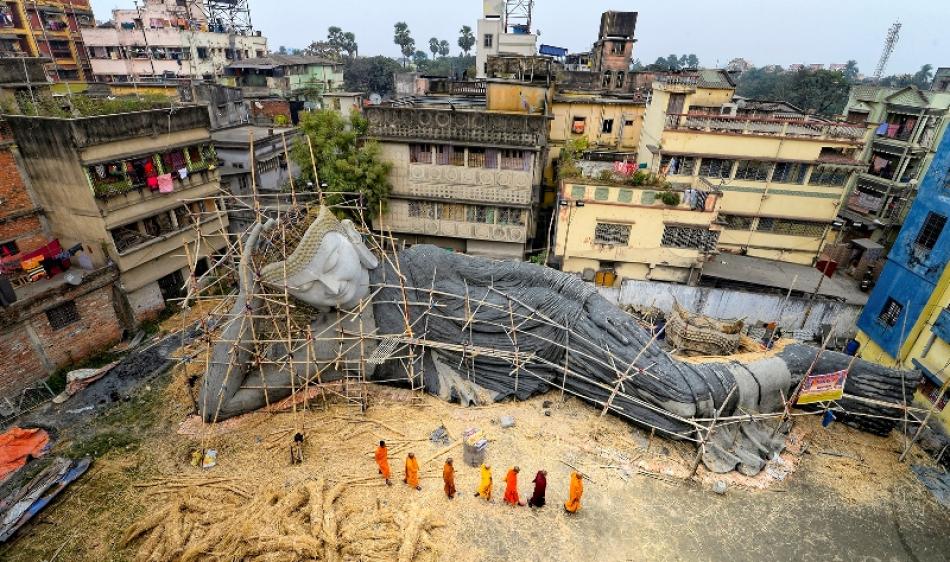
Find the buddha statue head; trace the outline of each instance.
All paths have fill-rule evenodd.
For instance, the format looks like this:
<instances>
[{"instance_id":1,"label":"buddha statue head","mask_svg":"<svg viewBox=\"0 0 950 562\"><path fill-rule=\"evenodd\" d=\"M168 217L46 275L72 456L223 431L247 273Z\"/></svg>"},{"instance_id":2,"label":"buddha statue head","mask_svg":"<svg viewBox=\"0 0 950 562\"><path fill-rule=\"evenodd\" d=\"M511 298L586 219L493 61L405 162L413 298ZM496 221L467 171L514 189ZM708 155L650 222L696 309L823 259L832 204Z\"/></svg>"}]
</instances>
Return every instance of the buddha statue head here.
<instances>
[{"instance_id":1,"label":"buddha statue head","mask_svg":"<svg viewBox=\"0 0 950 562\"><path fill-rule=\"evenodd\" d=\"M286 290L290 295L315 308L352 308L369 294L369 270L378 267L378 259L365 245L362 238L350 220L339 221L327 207L320 207L318 216L307 228L291 254L285 260L268 264L261 269L260 278L264 284L280 291Z\"/></svg>"}]
</instances>

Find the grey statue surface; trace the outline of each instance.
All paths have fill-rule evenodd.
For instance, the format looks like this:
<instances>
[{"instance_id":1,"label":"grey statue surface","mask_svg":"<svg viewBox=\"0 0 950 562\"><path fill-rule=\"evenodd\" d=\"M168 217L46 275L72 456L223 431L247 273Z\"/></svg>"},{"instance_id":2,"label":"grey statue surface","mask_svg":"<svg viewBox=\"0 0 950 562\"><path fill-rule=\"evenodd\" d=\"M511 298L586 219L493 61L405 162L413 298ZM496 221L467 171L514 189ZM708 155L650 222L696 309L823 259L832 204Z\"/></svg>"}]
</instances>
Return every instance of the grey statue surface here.
<instances>
[{"instance_id":1,"label":"grey statue surface","mask_svg":"<svg viewBox=\"0 0 950 562\"><path fill-rule=\"evenodd\" d=\"M904 373L808 345L791 344L775 354L749 362L728 361L694 364L675 359L629 316L576 276L529 263L491 260L448 252L433 246L416 246L383 260L369 250L351 223L339 221L323 208L309 224L299 240L279 242L294 251L270 263L261 263L261 248L276 245L274 222L255 226L246 239L240 269L240 290L227 325L214 347L199 399L200 413L206 421L218 421L257 409L289 396L301 382L319 372L323 382L342 376L331 367L341 347L315 341L292 350L280 344L254 345L255 315L266 304L260 294L288 294L308 311L306 330L352 338L357 321L362 332L375 334L372 343L345 351L369 356L385 337L406 337L408 323L414 337L423 342L412 366L405 359L384 361L369 374L370 380L405 381L412 372L430 394L461 403L523 399L563 386L564 391L625 419L673 438L695 438L697 419L782 411L786 399L809 370L824 374L850 368L846 389L847 394L895 403L912 394L920 373ZM778 445L761 427L731 425L707 448L706 465L714 470L756 473ZM850 412L895 416L895 410L847 399L838 402ZM877 434L891 431L894 421L853 415L849 421Z\"/></svg>"}]
</instances>

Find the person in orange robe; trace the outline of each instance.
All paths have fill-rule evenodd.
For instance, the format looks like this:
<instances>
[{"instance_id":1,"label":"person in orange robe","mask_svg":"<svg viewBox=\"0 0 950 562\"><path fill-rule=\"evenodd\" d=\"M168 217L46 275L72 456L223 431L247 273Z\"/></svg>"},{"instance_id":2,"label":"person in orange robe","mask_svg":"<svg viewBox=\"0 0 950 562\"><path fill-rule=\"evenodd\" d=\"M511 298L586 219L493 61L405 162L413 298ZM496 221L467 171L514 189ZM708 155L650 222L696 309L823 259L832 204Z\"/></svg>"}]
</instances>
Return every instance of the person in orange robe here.
<instances>
[{"instance_id":1,"label":"person in orange robe","mask_svg":"<svg viewBox=\"0 0 950 562\"><path fill-rule=\"evenodd\" d=\"M569 493L569 498L564 505L567 512L572 513L576 513L581 507L581 499L583 492L583 476L574 470L571 475L571 479Z\"/></svg>"},{"instance_id":2,"label":"person in orange robe","mask_svg":"<svg viewBox=\"0 0 950 562\"><path fill-rule=\"evenodd\" d=\"M444 490L449 499L454 499L456 492L454 477L454 467L452 458L448 458L445 463L443 470Z\"/></svg>"},{"instance_id":3,"label":"person in orange robe","mask_svg":"<svg viewBox=\"0 0 950 562\"><path fill-rule=\"evenodd\" d=\"M487 501L491 501L493 479L489 465L483 464L481 467L481 471L480 482L475 493L475 497L481 497Z\"/></svg>"},{"instance_id":4,"label":"person in orange robe","mask_svg":"<svg viewBox=\"0 0 950 562\"><path fill-rule=\"evenodd\" d=\"M404 483L418 490L422 490L419 482L419 466L418 461L415 457L414 453L410 452L407 457L405 465L405 474Z\"/></svg>"},{"instance_id":5,"label":"person in orange robe","mask_svg":"<svg viewBox=\"0 0 950 562\"><path fill-rule=\"evenodd\" d=\"M516 466L509 470L506 476L506 487L504 497L505 502L512 505L525 505L520 500L520 499L517 487L517 481L520 468Z\"/></svg>"},{"instance_id":6,"label":"person in orange robe","mask_svg":"<svg viewBox=\"0 0 950 562\"><path fill-rule=\"evenodd\" d=\"M391 486L391 473L388 458L388 450L385 441L381 440L375 452L375 459L378 466L379 472L384 477L386 484Z\"/></svg>"}]
</instances>

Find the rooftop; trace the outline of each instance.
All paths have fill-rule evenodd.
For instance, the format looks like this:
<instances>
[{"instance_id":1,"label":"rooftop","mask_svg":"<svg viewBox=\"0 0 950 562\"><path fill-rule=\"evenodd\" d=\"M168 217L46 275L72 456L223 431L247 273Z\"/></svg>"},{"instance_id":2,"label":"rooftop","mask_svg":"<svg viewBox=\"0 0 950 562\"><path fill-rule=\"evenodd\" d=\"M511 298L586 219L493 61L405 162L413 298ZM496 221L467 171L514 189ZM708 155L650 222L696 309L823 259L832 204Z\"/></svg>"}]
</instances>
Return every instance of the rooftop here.
<instances>
[{"instance_id":1,"label":"rooftop","mask_svg":"<svg viewBox=\"0 0 950 562\"><path fill-rule=\"evenodd\" d=\"M815 267L735 254L721 253L705 264L702 271L702 279L709 278L765 288L777 289L783 292L793 291L812 295L824 275ZM848 278L836 275L821 282L818 294L824 297L849 303L863 305L868 301L868 295L860 291L854 282Z\"/></svg>"},{"instance_id":2,"label":"rooftop","mask_svg":"<svg viewBox=\"0 0 950 562\"><path fill-rule=\"evenodd\" d=\"M250 125L222 129L214 131L211 135L213 140L217 143L249 144L250 138L252 134L255 141L259 141L274 137L279 137L281 134L288 135L295 133L298 129L291 127L280 128L278 127L266 127Z\"/></svg>"},{"instance_id":3,"label":"rooftop","mask_svg":"<svg viewBox=\"0 0 950 562\"><path fill-rule=\"evenodd\" d=\"M314 65L335 66L342 65L342 62L314 56L284 55L273 53L264 57L252 58L233 62L228 65L228 68L260 69L265 70L288 66Z\"/></svg>"}]
</instances>

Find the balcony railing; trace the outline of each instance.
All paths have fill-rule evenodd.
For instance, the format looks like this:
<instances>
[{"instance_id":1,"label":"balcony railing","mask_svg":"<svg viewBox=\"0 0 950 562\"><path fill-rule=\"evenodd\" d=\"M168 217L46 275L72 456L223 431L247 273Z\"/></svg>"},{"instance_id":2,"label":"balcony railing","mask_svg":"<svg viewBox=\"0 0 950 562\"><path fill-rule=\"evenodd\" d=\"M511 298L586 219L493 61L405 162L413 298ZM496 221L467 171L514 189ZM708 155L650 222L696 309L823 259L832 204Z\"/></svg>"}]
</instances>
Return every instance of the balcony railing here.
<instances>
[{"instance_id":1,"label":"balcony railing","mask_svg":"<svg viewBox=\"0 0 950 562\"><path fill-rule=\"evenodd\" d=\"M668 114L666 120L666 130L694 130L710 132L720 132L744 134L822 139L837 139L851 141L859 141L865 136L866 130L864 126L841 122L805 121L786 119L756 118L710 115Z\"/></svg>"},{"instance_id":2,"label":"balcony railing","mask_svg":"<svg viewBox=\"0 0 950 562\"><path fill-rule=\"evenodd\" d=\"M858 192L854 192L849 198L848 203L848 207L853 210L865 214L875 214L879 213L884 204L884 199L879 197L875 197L871 195Z\"/></svg>"},{"instance_id":3,"label":"balcony railing","mask_svg":"<svg viewBox=\"0 0 950 562\"><path fill-rule=\"evenodd\" d=\"M364 113L369 123L368 136L379 139L400 139L410 141L448 141L495 146L522 147L544 146L547 142L547 118L541 115L505 114L483 111L453 111L425 108L402 108L378 106L366 108Z\"/></svg>"},{"instance_id":4,"label":"balcony railing","mask_svg":"<svg viewBox=\"0 0 950 562\"><path fill-rule=\"evenodd\" d=\"M482 96L486 96L486 86L485 82L477 81L469 81L465 82L451 82L449 90L451 95L459 95Z\"/></svg>"}]
</instances>

